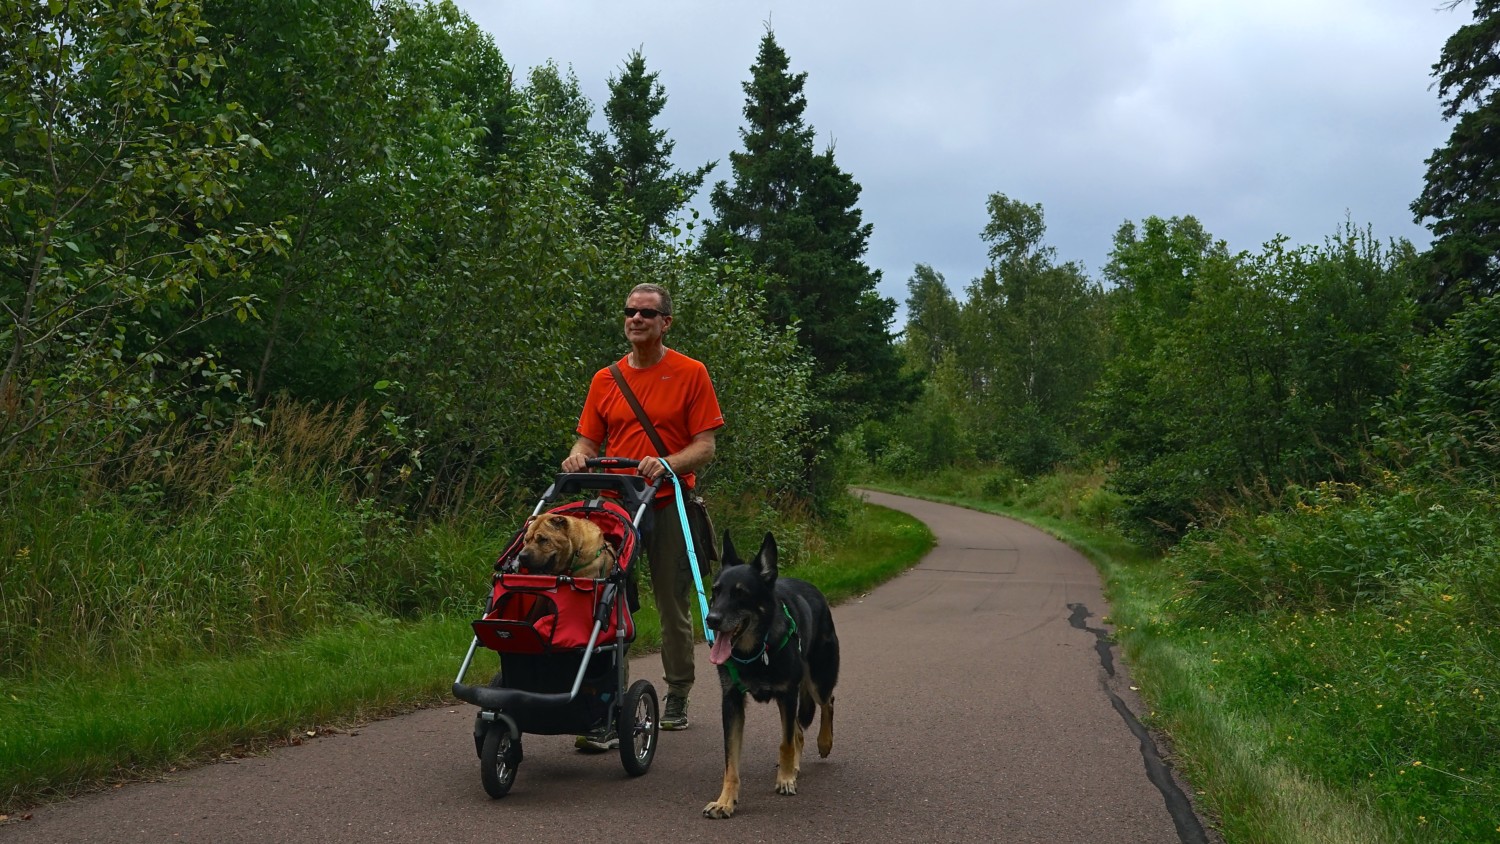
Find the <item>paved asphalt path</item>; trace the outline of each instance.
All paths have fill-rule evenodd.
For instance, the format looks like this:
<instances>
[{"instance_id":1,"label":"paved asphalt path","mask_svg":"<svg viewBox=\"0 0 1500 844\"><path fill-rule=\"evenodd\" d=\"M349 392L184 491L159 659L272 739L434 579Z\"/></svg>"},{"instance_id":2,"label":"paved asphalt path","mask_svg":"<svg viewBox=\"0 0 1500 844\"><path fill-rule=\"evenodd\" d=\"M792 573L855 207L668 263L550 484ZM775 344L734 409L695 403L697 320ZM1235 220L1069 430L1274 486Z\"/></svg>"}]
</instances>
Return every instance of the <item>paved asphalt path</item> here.
<instances>
[{"instance_id":1,"label":"paved asphalt path","mask_svg":"<svg viewBox=\"0 0 1500 844\"><path fill-rule=\"evenodd\" d=\"M0 843L45 842L564 842L609 840L623 842L1112 842L1177 844L1212 840L1136 718L1142 709L1101 619L1108 614L1096 572L1083 557L1045 534L1013 521L972 511L871 492L868 500L913 514L932 527L939 544L914 570L835 609L842 650L833 753L818 760L810 734L796 796L773 793L777 738L775 706L750 704L741 803L733 819L707 820L701 807L717 796L723 768L715 675L701 646L689 731L662 734L655 761L646 776L627 778L617 754L588 755L573 750L568 736L526 736L526 754L511 795L495 802L482 789L471 730L475 708L459 703L386 720L256 757L221 763L36 809L31 820L0 825ZM633 661L632 673L661 685L659 658L648 654ZM432 669L440 674L456 671L461 653Z\"/></svg>"}]
</instances>

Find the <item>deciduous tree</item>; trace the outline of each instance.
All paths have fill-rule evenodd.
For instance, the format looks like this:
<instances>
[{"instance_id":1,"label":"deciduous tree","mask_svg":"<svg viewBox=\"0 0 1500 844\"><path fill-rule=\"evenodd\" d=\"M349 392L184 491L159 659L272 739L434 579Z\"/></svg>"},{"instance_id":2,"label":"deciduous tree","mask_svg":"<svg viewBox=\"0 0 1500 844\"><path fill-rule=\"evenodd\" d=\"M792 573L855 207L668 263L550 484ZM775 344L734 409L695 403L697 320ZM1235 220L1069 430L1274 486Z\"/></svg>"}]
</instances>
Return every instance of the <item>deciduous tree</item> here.
<instances>
[{"instance_id":1,"label":"deciduous tree","mask_svg":"<svg viewBox=\"0 0 1500 844\"><path fill-rule=\"evenodd\" d=\"M1348 228L1321 246L1294 248L1278 237L1257 253L1230 254L1195 227L1148 220L1144 239L1123 228L1111 267L1126 284L1117 312L1125 336L1095 395L1098 429L1107 434L1103 453L1118 464L1110 483L1126 496L1132 526L1156 538L1175 537L1197 518L1250 489L1282 490L1289 484L1341 478L1365 444L1365 422L1374 406L1394 389L1412 329L1411 284L1414 252L1407 243L1384 248L1368 232Z\"/></svg>"},{"instance_id":2,"label":"deciduous tree","mask_svg":"<svg viewBox=\"0 0 1500 844\"><path fill-rule=\"evenodd\" d=\"M942 360L951 355L959 340L959 304L947 286L943 275L927 264L918 264L908 282L907 321L903 334L903 344L911 365L921 370L929 372L935 370Z\"/></svg>"},{"instance_id":3,"label":"deciduous tree","mask_svg":"<svg viewBox=\"0 0 1500 844\"><path fill-rule=\"evenodd\" d=\"M996 192L986 200L989 219L980 236L988 246L990 264L982 276L970 285L963 309L961 365L969 370L975 396L983 411L991 451L1029 474L1045 470L1072 450L1071 439L1077 435L1081 403L1097 377L1102 358L1102 328L1099 315L1100 290L1075 263L1056 264L1054 249L1044 244L1045 222L1040 204L1028 205Z\"/></svg>"},{"instance_id":4,"label":"deciduous tree","mask_svg":"<svg viewBox=\"0 0 1500 844\"><path fill-rule=\"evenodd\" d=\"M209 27L196 3L151 7L135 4L45 3L6 3L0 13L0 197L0 455L0 461L24 453L31 469L96 459L141 430L190 412L193 399L238 380L206 354L173 355L172 338L226 314L253 317L256 302L249 278L257 258L281 250L283 237L273 221L248 221L239 196L246 170L264 149L241 103L212 96L224 59L208 44Z\"/></svg>"}]
</instances>

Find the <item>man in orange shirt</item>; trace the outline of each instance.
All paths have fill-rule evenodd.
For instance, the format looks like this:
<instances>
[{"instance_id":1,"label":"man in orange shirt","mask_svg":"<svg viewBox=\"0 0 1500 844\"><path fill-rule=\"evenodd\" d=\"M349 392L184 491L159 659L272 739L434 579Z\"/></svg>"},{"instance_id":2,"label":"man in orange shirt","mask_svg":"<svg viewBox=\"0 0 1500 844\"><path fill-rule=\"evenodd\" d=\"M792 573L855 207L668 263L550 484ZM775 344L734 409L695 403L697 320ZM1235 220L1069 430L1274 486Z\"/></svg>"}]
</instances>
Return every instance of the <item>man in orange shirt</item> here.
<instances>
[{"instance_id":1,"label":"man in orange shirt","mask_svg":"<svg viewBox=\"0 0 1500 844\"><path fill-rule=\"evenodd\" d=\"M695 486L695 473L714 457L717 430L725 423L705 365L664 345L664 339L673 322L670 294L658 284L640 284L631 291L625 303L624 333L632 349L617 365L669 453L664 458L687 491ZM673 504L673 490L667 484L642 521L643 540L650 562L652 586L661 622L663 672L668 691L660 724L665 731L687 728L687 701L694 679L693 578L681 524ZM637 472L651 480L665 472L655 446L607 367L593 376L577 429L578 439L560 466L564 472L584 471L586 459L599 456L601 443L607 455L640 460ZM606 750L617 746L617 737L609 733L578 737L579 749Z\"/></svg>"}]
</instances>

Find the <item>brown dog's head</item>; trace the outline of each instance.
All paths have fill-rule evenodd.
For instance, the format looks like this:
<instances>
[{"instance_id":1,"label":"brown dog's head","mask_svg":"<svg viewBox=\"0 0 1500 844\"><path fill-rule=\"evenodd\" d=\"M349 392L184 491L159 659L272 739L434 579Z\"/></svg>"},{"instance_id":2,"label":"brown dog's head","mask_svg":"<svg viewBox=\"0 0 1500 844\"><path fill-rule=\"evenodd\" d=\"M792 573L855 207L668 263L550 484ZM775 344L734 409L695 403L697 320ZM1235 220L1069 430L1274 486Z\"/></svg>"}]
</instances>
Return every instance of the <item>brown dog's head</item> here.
<instances>
[{"instance_id":1,"label":"brown dog's head","mask_svg":"<svg viewBox=\"0 0 1500 844\"><path fill-rule=\"evenodd\" d=\"M590 520L557 514L547 514L534 519L527 528L522 547L517 556L517 562L522 570L534 574L588 576L597 577L602 565L603 552L608 550L599 527Z\"/></svg>"}]
</instances>

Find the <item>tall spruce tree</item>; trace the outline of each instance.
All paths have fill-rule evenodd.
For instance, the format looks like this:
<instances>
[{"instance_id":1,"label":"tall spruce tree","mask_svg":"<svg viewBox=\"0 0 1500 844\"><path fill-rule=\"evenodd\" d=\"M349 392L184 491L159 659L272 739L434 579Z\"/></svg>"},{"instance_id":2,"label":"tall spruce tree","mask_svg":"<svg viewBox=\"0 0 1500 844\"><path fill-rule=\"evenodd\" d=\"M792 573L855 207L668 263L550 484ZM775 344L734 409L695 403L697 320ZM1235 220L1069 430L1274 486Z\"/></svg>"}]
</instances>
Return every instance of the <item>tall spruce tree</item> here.
<instances>
[{"instance_id":1,"label":"tall spruce tree","mask_svg":"<svg viewBox=\"0 0 1500 844\"><path fill-rule=\"evenodd\" d=\"M807 73L791 73L788 57L768 29L744 89L746 126L740 130L745 149L730 154L734 183L718 182L710 195L715 215L705 237L705 249L712 255L742 255L774 274L766 294L768 317L774 324L796 324L800 341L813 355L823 409L816 420L831 437L866 418L883 416L915 394L911 384L900 376L900 359L888 329L896 303L876 292L880 274L863 263L871 230L857 207L861 187L837 166L832 147L819 154L813 146L815 132L802 118L807 105L803 90Z\"/></svg>"},{"instance_id":2,"label":"tall spruce tree","mask_svg":"<svg viewBox=\"0 0 1500 844\"><path fill-rule=\"evenodd\" d=\"M1434 239L1429 256L1435 276L1430 296L1450 309L1456 305L1455 295L1466 286L1480 296L1500 291L1500 184L1500 109L1500 0L1474 0L1473 22L1461 28L1446 42L1438 62L1433 66L1446 120L1457 119L1447 144L1429 157L1425 189L1411 207L1417 221L1429 220ZM1460 4L1455 1L1446 5L1451 9Z\"/></svg>"},{"instance_id":3,"label":"tall spruce tree","mask_svg":"<svg viewBox=\"0 0 1500 844\"><path fill-rule=\"evenodd\" d=\"M717 162L711 162L690 172L673 170L670 158L676 143L668 139L665 130L653 127L668 99L657 72L647 72L644 55L637 49L630 54L620 75L609 80L610 97L604 109L609 132L591 134L587 167L591 192L601 206L618 199L628 202L640 219L642 240L649 239L660 233L700 187Z\"/></svg>"}]
</instances>

